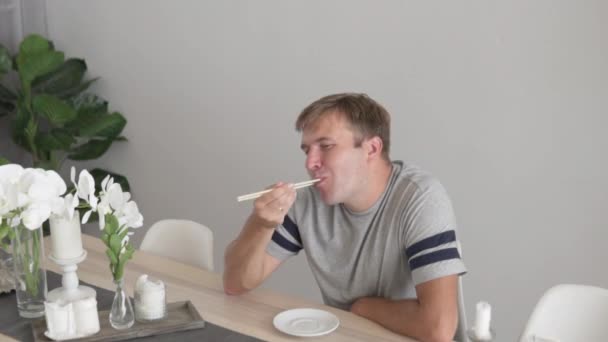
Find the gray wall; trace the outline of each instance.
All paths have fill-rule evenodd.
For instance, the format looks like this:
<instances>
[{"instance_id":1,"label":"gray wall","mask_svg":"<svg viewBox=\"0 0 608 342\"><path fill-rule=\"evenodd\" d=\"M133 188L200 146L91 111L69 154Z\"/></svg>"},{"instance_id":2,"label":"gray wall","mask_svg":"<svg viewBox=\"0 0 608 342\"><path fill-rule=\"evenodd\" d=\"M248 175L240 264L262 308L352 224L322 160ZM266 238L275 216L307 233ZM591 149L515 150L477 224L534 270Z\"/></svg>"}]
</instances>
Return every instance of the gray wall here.
<instances>
[{"instance_id":1,"label":"gray wall","mask_svg":"<svg viewBox=\"0 0 608 342\"><path fill-rule=\"evenodd\" d=\"M147 225L163 218L188 218L210 225L216 236L216 267L223 270L223 249L238 232L252 203L237 204L235 196L259 189L278 180L297 181L306 179L298 135L292 127L297 113L312 100L329 93L347 91L368 92L393 113L393 158L415 163L433 172L448 187L457 211L469 274L464 278L470 319L476 300L487 300L494 306L493 324L502 342L516 339L541 292L556 283L573 282L608 287L608 272L594 270L608 257L606 224L608 127L608 3L604 1L372 1L175 1L145 0L117 1L46 0L49 35L68 55L86 57L91 76L103 76L94 89L108 98L113 109L123 112L129 120L125 133L130 141L115 147L96 163L128 175ZM266 286L319 301L317 288L301 255L281 269Z\"/></svg>"}]
</instances>

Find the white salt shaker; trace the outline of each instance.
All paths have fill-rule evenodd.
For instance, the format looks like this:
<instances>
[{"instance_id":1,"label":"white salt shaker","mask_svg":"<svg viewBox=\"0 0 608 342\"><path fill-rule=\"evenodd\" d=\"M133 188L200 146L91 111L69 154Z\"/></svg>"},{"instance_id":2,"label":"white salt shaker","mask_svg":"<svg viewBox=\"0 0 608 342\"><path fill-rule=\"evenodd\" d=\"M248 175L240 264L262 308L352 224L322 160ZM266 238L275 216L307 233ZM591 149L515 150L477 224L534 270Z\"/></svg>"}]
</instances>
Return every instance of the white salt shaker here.
<instances>
[{"instance_id":1,"label":"white salt shaker","mask_svg":"<svg viewBox=\"0 0 608 342\"><path fill-rule=\"evenodd\" d=\"M135 307L135 317L138 322L145 322L154 321L166 318L167 314L165 284L160 280L152 280L147 277L149 276L145 274L140 276L136 282L135 289L135 299L134 303Z\"/></svg>"}]
</instances>

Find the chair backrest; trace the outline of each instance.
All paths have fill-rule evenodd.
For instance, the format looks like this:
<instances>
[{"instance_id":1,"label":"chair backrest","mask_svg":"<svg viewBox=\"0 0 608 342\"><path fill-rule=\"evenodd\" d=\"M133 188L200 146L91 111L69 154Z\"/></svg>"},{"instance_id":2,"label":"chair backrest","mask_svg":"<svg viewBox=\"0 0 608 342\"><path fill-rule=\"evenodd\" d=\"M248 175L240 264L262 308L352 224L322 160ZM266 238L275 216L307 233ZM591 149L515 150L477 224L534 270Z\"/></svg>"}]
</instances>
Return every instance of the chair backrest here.
<instances>
[{"instance_id":1,"label":"chair backrest","mask_svg":"<svg viewBox=\"0 0 608 342\"><path fill-rule=\"evenodd\" d=\"M464 298L462 280L462 276L458 276L458 314L459 318L456 333L453 339L458 342L469 342L467 331L468 328L466 314L466 310Z\"/></svg>"},{"instance_id":2,"label":"chair backrest","mask_svg":"<svg viewBox=\"0 0 608 342\"><path fill-rule=\"evenodd\" d=\"M207 227L194 221L184 220L169 219L159 221L153 224L146 233L140 247L141 250L155 254L171 258L178 261L205 269L210 271L214 271L213 254L213 232Z\"/></svg>"},{"instance_id":3,"label":"chair backrest","mask_svg":"<svg viewBox=\"0 0 608 342\"><path fill-rule=\"evenodd\" d=\"M582 285L561 284L553 287L545 292L535 307L520 338L520 342L540 341L545 342L576 342L580 341L593 342L608 341L608 324L605 323L608 316L608 290L597 287Z\"/></svg>"},{"instance_id":4,"label":"chair backrest","mask_svg":"<svg viewBox=\"0 0 608 342\"><path fill-rule=\"evenodd\" d=\"M467 330L468 328L466 314L466 308L464 298L464 294L462 280L462 276L458 276L458 314L459 318L456 333L453 339L458 342L469 342ZM462 257L462 250L461 246L460 241L457 241L457 248L459 252L461 259Z\"/></svg>"}]
</instances>

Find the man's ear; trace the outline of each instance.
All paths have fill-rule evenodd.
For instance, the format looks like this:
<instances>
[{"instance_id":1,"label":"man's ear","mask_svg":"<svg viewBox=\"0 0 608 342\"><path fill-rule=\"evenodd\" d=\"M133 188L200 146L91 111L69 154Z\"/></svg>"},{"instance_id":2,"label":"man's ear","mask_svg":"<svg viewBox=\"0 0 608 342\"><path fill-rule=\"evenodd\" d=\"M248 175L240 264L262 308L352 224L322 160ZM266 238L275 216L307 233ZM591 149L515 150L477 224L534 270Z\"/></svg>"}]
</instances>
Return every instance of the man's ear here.
<instances>
[{"instance_id":1,"label":"man's ear","mask_svg":"<svg viewBox=\"0 0 608 342\"><path fill-rule=\"evenodd\" d=\"M365 143L367 150L368 159L372 159L376 158L381 157L383 146L383 142L381 138L377 136L373 136L375 137L370 138L365 141Z\"/></svg>"}]
</instances>

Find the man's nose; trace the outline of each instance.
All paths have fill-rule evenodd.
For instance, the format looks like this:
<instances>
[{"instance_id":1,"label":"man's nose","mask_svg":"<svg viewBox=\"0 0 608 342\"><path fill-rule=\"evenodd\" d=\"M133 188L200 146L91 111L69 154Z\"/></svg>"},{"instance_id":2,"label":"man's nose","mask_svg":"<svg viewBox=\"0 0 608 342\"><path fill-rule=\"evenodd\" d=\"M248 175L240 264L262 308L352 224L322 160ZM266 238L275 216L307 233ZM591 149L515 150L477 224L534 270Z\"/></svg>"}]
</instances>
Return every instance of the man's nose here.
<instances>
[{"instance_id":1,"label":"man's nose","mask_svg":"<svg viewBox=\"0 0 608 342\"><path fill-rule=\"evenodd\" d=\"M320 168L321 164L318 154L312 151L309 151L309 152L306 159L306 169L310 171L314 171Z\"/></svg>"}]
</instances>

